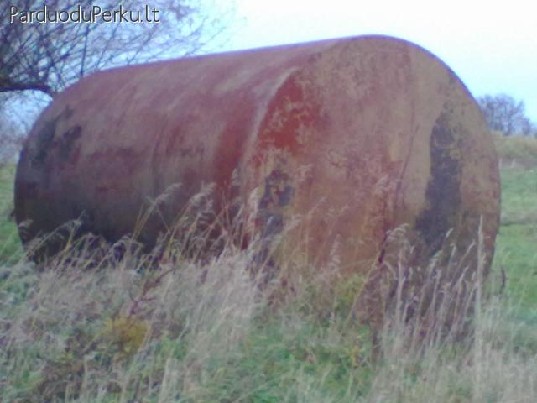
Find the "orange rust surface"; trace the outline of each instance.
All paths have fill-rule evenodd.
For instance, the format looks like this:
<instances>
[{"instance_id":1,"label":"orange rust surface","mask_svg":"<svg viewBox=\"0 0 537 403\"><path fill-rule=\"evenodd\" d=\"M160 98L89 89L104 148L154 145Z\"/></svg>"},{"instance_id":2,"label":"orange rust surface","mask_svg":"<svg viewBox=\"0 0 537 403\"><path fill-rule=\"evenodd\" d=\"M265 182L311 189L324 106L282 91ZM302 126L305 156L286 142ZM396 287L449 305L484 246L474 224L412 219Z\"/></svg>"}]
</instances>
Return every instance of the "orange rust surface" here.
<instances>
[{"instance_id":1,"label":"orange rust surface","mask_svg":"<svg viewBox=\"0 0 537 403\"><path fill-rule=\"evenodd\" d=\"M322 267L329 259L338 259L347 271L366 273L382 254L387 232L406 223L432 254L447 231L452 229L461 246L470 242L483 216L488 253L491 257L499 221L499 178L495 152L478 107L466 88L446 65L426 51L410 43L389 37L367 36L167 61L100 72L84 79L60 94L38 119L21 154L15 185L15 214L18 222L32 220L23 242L41 233L51 231L67 220L84 216L84 230L96 232L112 240L132 231L141 211L173 184L181 184L168 199L160 215L147 224L141 238L147 242L154 241L205 183L216 183L216 206L236 197L247 207L245 221L252 222L251 233L269 239L284 234L279 259L299 254ZM283 227L298 219L299 225L286 232Z\"/></svg>"}]
</instances>

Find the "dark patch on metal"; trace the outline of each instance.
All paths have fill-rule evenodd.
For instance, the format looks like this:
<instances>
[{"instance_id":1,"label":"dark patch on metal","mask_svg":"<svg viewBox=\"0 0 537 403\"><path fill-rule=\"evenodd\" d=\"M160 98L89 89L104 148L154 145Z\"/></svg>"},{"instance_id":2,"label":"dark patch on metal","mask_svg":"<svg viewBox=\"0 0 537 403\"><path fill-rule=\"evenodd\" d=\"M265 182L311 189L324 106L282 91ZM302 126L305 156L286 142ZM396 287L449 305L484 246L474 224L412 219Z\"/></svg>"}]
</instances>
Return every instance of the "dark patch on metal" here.
<instances>
[{"instance_id":1,"label":"dark patch on metal","mask_svg":"<svg viewBox=\"0 0 537 403\"><path fill-rule=\"evenodd\" d=\"M60 116L64 116L62 117L67 120L71 118L72 117L74 113L74 109L72 108L68 105L67 104L64 110L61 114Z\"/></svg>"},{"instance_id":2,"label":"dark patch on metal","mask_svg":"<svg viewBox=\"0 0 537 403\"><path fill-rule=\"evenodd\" d=\"M21 192L30 199L35 199L38 195L38 183L34 181L30 181L23 183L21 186Z\"/></svg>"},{"instance_id":3,"label":"dark patch on metal","mask_svg":"<svg viewBox=\"0 0 537 403\"><path fill-rule=\"evenodd\" d=\"M263 273L261 281L262 286L268 284L275 276L278 271L278 264L275 262L271 252L275 244L275 239L277 235L283 232L285 223L283 209L291 203L294 193L294 188L290 183L291 179L289 175L276 168L265 179L264 193L259 202L256 225L259 229L260 239L261 243L259 249L253 258L253 261L257 267L252 269L252 273L256 275L261 269Z\"/></svg>"},{"instance_id":4,"label":"dark patch on metal","mask_svg":"<svg viewBox=\"0 0 537 403\"><path fill-rule=\"evenodd\" d=\"M46 159L53 147L56 133L57 125L60 120L63 119L67 120L72 117L74 110L67 105L62 112L52 119L45 122L42 129L37 134L35 155L31 159L34 164L39 165L43 165ZM63 137L67 137L69 139L75 134L76 138L80 137L80 126L76 126L65 133ZM72 142L74 140L68 140L68 147ZM60 156L63 155L60 150ZM70 131L74 129L74 133Z\"/></svg>"},{"instance_id":5,"label":"dark patch on metal","mask_svg":"<svg viewBox=\"0 0 537 403\"><path fill-rule=\"evenodd\" d=\"M427 247L427 251L432 254L439 250L448 231L456 227L458 214L461 202L460 182L461 166L458 156L460 152L456 133L450 125L450 120L448 115L443 112L435 122L430 139L430 177L426 191L427 208L417 217L415 228L420 234Z\"/></svg>"},{"instance_id":6,"label":"dark patch on metal","mask_svg":"<svg viewBox=\"0 0 537 403\"><path fill-rule=\"evenodd\" d=\"M265 184L264 193L259 204L260 209L264 209L276 207L283 207L290 204L293 194L293 189L289 183L290 179L289 175L279 170L273 170L265 179Z\"/></svg>"},{"instance_id":7,"label":"dark patch on metal","mask_svg":"<svg viewBox=\"0 0 537 403\"><path fill-rule=\"evenodd\" d=\"M46 158L50 149L50 147L54 140L56 128L56 125L58 118L52 120L45 123L43 129L38 133L36 141L36 150L32 162L37 165L43 165Z\"/></svg>"},{"instance_id":8,"label":"dark patch on metal","mask_svg":"<svg viewBox=\"0 0 537 403\"><path fill-rule=\"evenodd\" d=\"M198 145L195 147L184 147L179 149L179 154L182 158L191 157L189 158L194 158L199 157L200 160L203 160L205 151L205 149L203 145Z\"/></svg>"},{"instance_id":9,"label":"dark patch on metal","mask_svg":"<svg viewBox=\"0 0 537 403\"><path fill-rule=\"evenodd\" d=\"M80 125L76 125L68 130L61 136L59 144L59 155L60 159L64 160L68 159L75 143L81 136L82 132L82 129Z\"/></svg>"}]
</instances>

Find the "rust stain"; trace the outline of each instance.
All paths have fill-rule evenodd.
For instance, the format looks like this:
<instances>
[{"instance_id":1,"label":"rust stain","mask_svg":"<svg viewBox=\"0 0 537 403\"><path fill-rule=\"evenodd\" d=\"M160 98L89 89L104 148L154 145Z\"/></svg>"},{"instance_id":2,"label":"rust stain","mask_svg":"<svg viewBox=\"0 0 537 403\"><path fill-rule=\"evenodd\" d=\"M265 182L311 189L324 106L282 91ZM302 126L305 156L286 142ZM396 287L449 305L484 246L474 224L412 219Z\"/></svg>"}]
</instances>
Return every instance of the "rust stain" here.
<instances>
[{"instance_id":1,"label":"rust stain","mask_svg":"<svg viewBox=\"0 0 537 403\"><path fill-rule=\"evenodd\" d=\"M272 99L268 106L264 119L260 126L260 132L258 138L258 148L253 160L254 166L259 167L265 159L267 150L279 150L286 151L291 155L296 155L304 144L300 140L300 134L305 130L316 125L320 119L320 108L316 103L314 95L306 90L308 84L302 80L299 74L293 74L288 77Z\"/></svg>"},{"instance_id":2,"label":"rust stain","mask_svg":"<svg viewBox=\"0 0 537 403\"><path fill-rule=\"evenodd\" d=\"M15 186L15 213L17 222L32 220L31 234L51 230L87 210L86 230L101 233L113 240L134 229L141 210L175 183L181 187L168 201L161 216L151 217L141 238L150 243L185 206L207 183L216 185L210 196L218 215L230 200L243 202L248 220L253 217L255 230L266 239L269 251L271 239L283 236L286 250L309 255L324 268L335 252L348 273L367 274L375 262L382 263L387 234L395 227L406 223L427 246L429 254L437 250L442 234L452 228L462 242L468 242L478 216L487 216L486 239L489 255L493 249L499 217L499 180L494 149L479 111L465 87L441 61L412 43L385 37L370 36L183 59L110 70L85 78L60 94L38 120L20 157ZM298 216L307 218L289 233L283 229ZM286 258L285 252L273 257L275 265Z\"/></svg>"}]
</instances>

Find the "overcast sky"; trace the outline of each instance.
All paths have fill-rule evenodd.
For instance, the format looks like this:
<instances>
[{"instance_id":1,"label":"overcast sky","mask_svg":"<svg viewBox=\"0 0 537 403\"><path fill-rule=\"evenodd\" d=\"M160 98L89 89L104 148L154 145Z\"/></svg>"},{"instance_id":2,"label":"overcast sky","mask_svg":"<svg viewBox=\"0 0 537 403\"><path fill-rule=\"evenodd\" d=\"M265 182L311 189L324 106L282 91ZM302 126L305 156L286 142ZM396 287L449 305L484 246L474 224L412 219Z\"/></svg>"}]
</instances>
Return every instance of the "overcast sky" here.
<instances>
[{"instance_id":1,"label":"overcast sky","mask_svg":"<svg viewBox=\"0 0 537 403\"><path fill-rule=\"evenodd\" d=\"M427 49L445 61L459 76L475 96L504 92L524 101L528 116L537 124L537 2L528 0L495 1L491 0L446 0L442 1L426 0L324 0L235 0L237 16L232 35L225 49L243 49L365 34L385 34L409 40Z\"/></svg>"}]
</instances>

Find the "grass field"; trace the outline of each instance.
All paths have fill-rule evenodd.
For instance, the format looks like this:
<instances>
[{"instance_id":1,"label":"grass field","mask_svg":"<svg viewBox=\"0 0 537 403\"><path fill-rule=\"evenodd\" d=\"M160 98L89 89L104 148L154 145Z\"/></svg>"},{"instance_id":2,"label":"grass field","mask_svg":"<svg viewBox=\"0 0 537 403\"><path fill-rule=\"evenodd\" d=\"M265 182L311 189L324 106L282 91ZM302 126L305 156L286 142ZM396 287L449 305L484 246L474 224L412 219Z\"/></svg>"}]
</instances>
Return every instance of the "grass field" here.
<instances>
[{"instance_id":1,"label":"grass field","mask_svg":"<svg viewBox=\"0 0 537 403\"><path fill-rule=\"evenodd\" d=\"M21 257L21 252L20 243L16 231L15 223L9 218L13 208L13 195L12 191L15 166L8 166L0 169L0 264L7 264L17 262Z\"/></svg>"},{"instance_id":2,"label":"grass field","mask_svg":"<svg viewBox=\"0 0 537 403\"><path fill-rule=\"evenodd\" d=\"M382 357L373 362L370 331L354 320L352 306L360 281L337 282L337 274L304 276L301 283L294 283L295 292L275 305L259 295L246 271L250 257L247 251L229 250L202 268L177 256L158 271L136 271L144 262L129 253L119 264L101 255L65 253L50 263L51 269L40 273L22 259L14 223L7 219L11 208L13 168L1 170L0 200L0 402L74 401L91 402L355 402L534 402L537 391L537 162L526 143L519 145L496 139L499 152L505 162L502 169L502 223L497 241L491 289L500 289L501 272L506 273L505 293L485 299L475 321L475 335L470 341L452 344L434 338L423 344L398 321L385 324L382 334ZM97 259L99 267L88 271L80 268ZM511 156L523 154L523 163Z\"/></svg>"}]
</instances>

